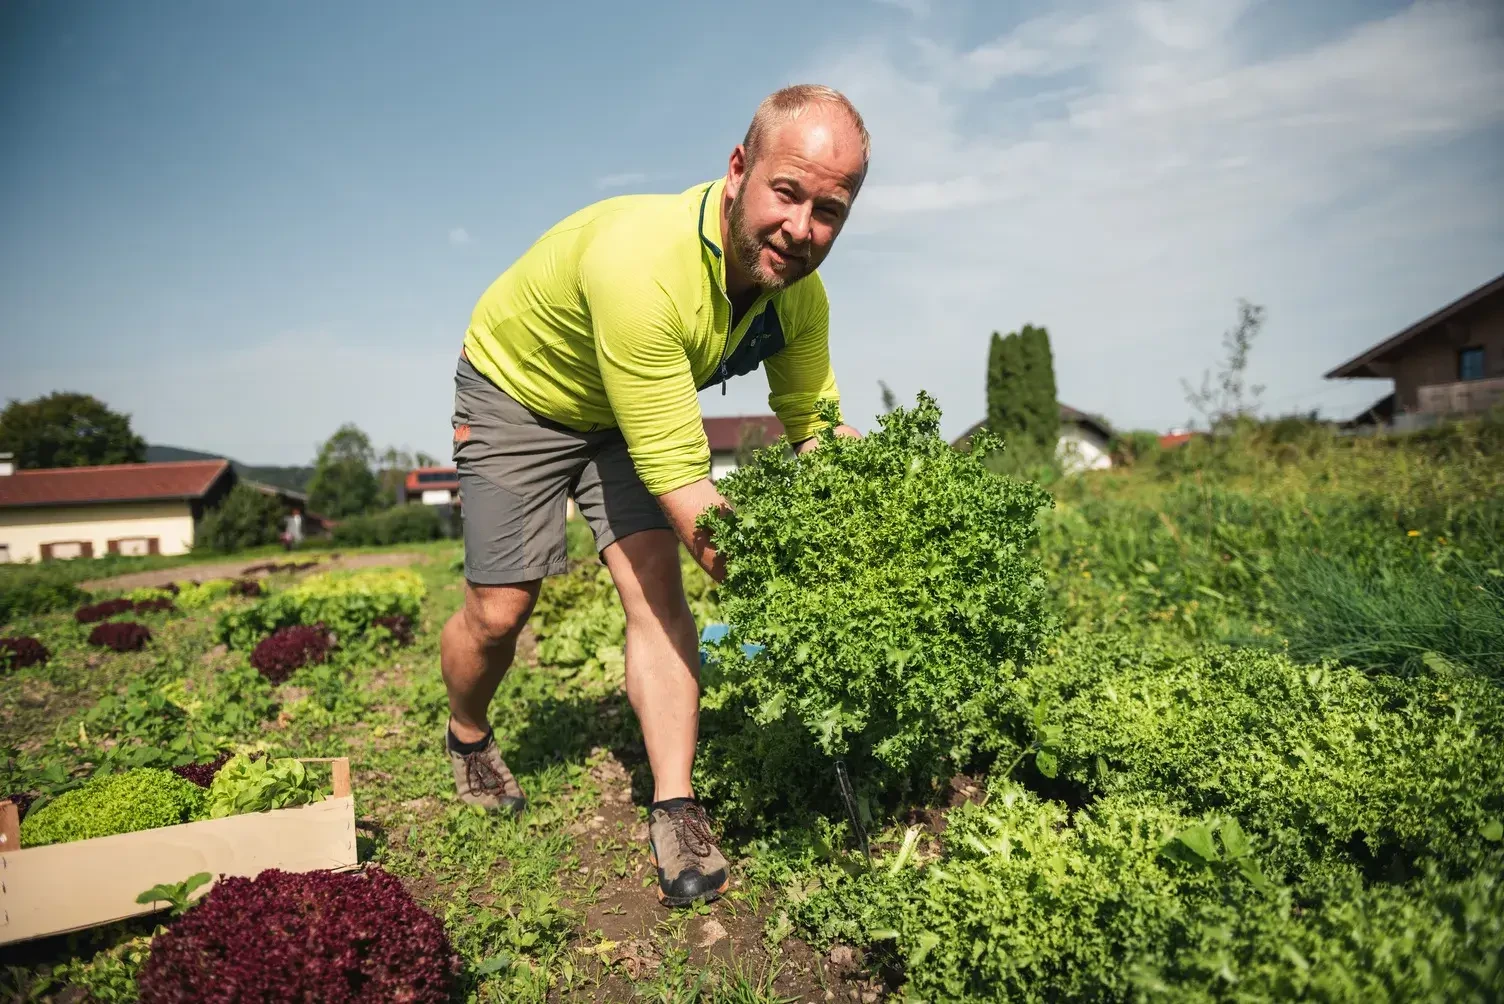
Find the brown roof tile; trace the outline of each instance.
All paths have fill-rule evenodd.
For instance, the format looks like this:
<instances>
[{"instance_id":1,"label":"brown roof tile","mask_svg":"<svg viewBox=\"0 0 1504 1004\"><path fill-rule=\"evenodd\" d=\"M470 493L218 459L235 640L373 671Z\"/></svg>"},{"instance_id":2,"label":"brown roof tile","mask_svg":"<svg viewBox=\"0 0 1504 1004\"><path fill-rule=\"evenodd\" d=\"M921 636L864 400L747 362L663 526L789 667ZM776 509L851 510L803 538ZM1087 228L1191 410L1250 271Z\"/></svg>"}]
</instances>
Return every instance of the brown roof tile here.
<instances>
[{"instance_id":1,"label":"brown roof tile","mask_svg":"<svg viewBox=\"0 0 1504 1004\"><path fill-rule=\"evenodd\" d=\"M64 505L102 502L189 499L202 497L230 467L226 460L210 460L22 470L0 477L0 507Z\"/></svg>"},{"instance_id":2,"label":"brown roof tile","mask_svg":"<svg viewBox=\"0 0 1504 1004\"><path fill-rule=\"evenodd\" d=\"M776 440L785 430L775 415L719 417L702 419L711 452L733 452L742 446L743 429L751 427L753 436L761 431L761 440L753 440L756 447L767 446Z\"/></svg>"}]
</instances>

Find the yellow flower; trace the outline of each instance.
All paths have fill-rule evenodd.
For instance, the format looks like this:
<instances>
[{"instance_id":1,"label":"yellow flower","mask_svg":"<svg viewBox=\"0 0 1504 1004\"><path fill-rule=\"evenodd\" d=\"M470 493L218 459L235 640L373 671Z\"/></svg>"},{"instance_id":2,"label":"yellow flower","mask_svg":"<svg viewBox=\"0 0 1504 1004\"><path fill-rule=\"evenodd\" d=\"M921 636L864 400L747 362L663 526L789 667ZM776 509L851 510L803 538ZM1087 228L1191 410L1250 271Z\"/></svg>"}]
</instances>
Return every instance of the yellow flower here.
<instances>
[{"instance_id":1,"label":"yellow flower","mask_svg":"<svg viewBox=\"0 0 1504 1004\"><path fill-rule=\"evenodd\" d=\"M1417 537L1420 535L1420 531L1416 530L1409 530L1407 534L1410 537Z\"/></svg>"}]
</instances>

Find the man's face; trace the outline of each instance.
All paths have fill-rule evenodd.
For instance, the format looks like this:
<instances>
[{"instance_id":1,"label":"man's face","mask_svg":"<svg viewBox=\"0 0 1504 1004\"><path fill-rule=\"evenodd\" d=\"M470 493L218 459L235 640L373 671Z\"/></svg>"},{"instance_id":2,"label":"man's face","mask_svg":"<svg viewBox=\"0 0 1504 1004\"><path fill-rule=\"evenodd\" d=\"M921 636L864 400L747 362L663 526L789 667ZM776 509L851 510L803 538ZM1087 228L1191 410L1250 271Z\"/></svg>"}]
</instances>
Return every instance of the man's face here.
<instances>
[{"instance_id":1,"label":"man's face","mask_svg":"<svg viewBox=\"0 0 1504 1004\"><path fill-rule=\"evenodd\" d=\"M749 168L734 154L728 184L736 187L728 219L731 250L736 265L760 288L776 292L815 270L826 258L848 215L864 170L859 134L844 116L833 110L811 109L798 119L770 129L754 164Z\"/></svg>"}]
</instances>

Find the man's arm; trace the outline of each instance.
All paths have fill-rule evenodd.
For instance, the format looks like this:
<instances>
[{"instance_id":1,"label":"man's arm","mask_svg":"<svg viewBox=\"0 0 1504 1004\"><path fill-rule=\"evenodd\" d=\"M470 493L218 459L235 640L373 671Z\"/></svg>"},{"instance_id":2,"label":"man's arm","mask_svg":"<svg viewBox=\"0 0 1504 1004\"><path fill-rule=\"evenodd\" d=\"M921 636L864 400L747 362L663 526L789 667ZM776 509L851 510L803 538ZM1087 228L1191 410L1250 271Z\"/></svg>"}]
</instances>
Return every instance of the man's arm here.
<instances>
[{"instance_id":1,"label":"man's arm","mask_svg":"<svg viewBox=\"0 0 1504 1004\"><path fill-rule=\"evenodd\" d=\"M672 490L659 496L658 501L673 528L696 562L718 583L725 579L725 558L713 547L708 530L696 527L695 523L702 512L713 507L729 512L731 507L716 489L709 477Z\"/></svg>"},{"instance_id":2,"label":"man's arm","mask_svg":"<svg viewBox=\"0 0 1504 1004\"><path fill-rule=\"evenodd\" d=\"M683 323L671 295L632 257L636 249L630 243L621 248L604 242L593 249L582 264L596 342L597 359L605 389L637 473L650 493L657 499L677 536L705 571L718 581L724 579L724 563L709 545L709 534L693 525L700 513L714 505L726 505L710 480L710 453L702 422L697 393L682 339Z\"/></svg>"}]
</instances>

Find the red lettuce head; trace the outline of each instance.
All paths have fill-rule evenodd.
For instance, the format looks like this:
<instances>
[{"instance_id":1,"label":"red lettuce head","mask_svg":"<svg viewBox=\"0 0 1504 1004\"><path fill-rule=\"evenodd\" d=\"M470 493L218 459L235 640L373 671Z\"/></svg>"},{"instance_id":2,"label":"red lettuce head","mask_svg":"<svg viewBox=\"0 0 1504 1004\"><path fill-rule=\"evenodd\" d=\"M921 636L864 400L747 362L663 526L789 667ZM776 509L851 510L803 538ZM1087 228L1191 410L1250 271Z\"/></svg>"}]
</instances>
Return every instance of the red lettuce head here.
<instances>
[{"instance_id":1,"label":"red lettuce head","mask_svg":"<svg viewBox=\"0 0 1504 1004\"><path fill-rule=\"evenodd\" d=\"M38 639L27 636L0 637L0 672L22 668L47 662L50 657L50 652Z\"/></svg>"},{"instance_id":2,"label":"red lettuce head","mask_svg":"<svg viewBox=\"0 0 1504 1004\"><path fill-rule=\"evenodd\" d=\"M243 1001L315 1001L337 1004L371 1001L437 1004L448 1001L461 965L439 920L414 901L397 878L375 866L358 873L262 871L255 879L223 877L206 896L153 941L150 955L137 980L141 1004L225 1004Z\"/></svg>"},{"instance_id":3,"label":"red lettuce head","mask_svg":"<svg viewBox=\"0 0 1504 1004\"><path fill-rule=\"evenodd\" d=\"M412 619L408 615L400 613L373 618L372 625L384 627L391 633L396 644L404 646L412 644L414 639Z\"/></svg>"},{"instance_id":4,"label":"red lettuce head","mask_svg":"<svg viewBox=\"0 0 1504 1004\"><path fill-rule=\"evenodd\" d=\"M91 623L103 620L121 613L131 611L134 606L133 601L122 598L117 598L78 608L75 612L75 618L78 623Z\"/></svg>"},{"instance_id":5,"label":"red lettuce head","mask_svg":"<svg viewBox=\"0 0 1504 1004\"><path fill-rule=\"evenodd\" d=\"M211 761L176 766L169 768L173 773L205 789L209 788L220 768L224 766L232 756L231 752L225 751Z\"/></svg>"},{"instance_id":6,"label":"red lettuce head","mask_svg":"<svg viewBox=\"0 0 1504 1004\"><path fill-rule=\"evenodd\" d=\"M122 652L140 650L152 636L150 630L144 625L133 622L108 622L97 625L88 636L89 643Z\"/></svg>"},{"instance_id":7,"label":"red lettuce head","mask_svg":"<svg viewBox=\"0 0 1504 1004\"><path fill-rule=\"evenodd\" d=\"M172 600L164 597L159 597L151 599L136 601L133 608L136 613L146 613L160 611L170 611L176 609Z\"/></svg>"},{"instance_id":8,"label":"red lettuce head","mask_svg":"<svg viewBox=\"0 0 1504 1004\"><path fill-rule=\"evenodd\" d=\"M260 642L250 655L250 663L265 677L273 683L282 683L297 669L307 664L324 661L332 647L329 631L322 625L294 625L281 628Z\"/></svg>"}]
</instances>

